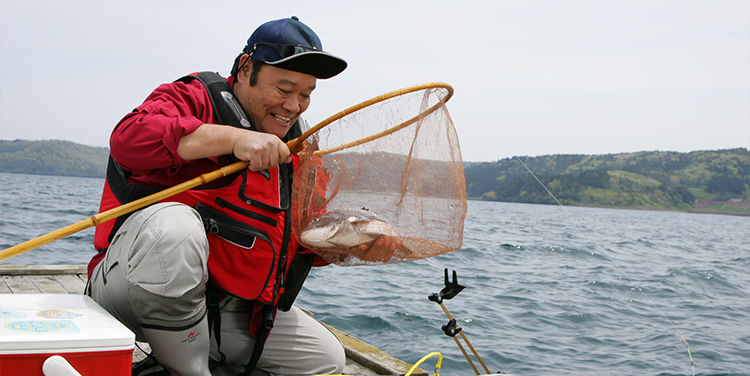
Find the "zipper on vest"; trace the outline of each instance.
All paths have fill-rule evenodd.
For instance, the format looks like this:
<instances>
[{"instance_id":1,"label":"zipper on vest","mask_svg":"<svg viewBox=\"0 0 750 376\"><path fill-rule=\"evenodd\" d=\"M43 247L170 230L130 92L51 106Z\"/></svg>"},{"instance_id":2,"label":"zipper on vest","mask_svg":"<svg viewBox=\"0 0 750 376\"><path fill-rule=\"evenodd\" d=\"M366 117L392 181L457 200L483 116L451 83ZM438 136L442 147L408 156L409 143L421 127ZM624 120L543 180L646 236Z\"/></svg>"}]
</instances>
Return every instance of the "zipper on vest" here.
<instances>
[{"instance_id":1,"label":"zipper on vest","mask_svg":"<svg viewBox=\"0 0 750 376\"><path fill-rule=\"evenodd\" d=\"M194 207L202 217L205 230L210 234L214 235L230 243L246 249L251 249L255 243L255 239L259 238L269 243L275 255L275 247L269 235L263 231L251 225L230 217L223 213L204 204L198 204ZM246 238L252 238L251 242ZM271 270L274 270L272 265Z\"/></svg>"},{"instance_id":2,"label":"zipper on vest","mask_svg":"<svg viewBox=\"0 0 750 376\"><path fill-rule=\"evenodd\" d=\"M272 218L263 215L243 208L233 204L226 200L221 198L222 197L217 197L215 201L218 205L234 212L242 215L262 222L275 227L277 226L277 221Z\"/></svg>"},{"instance_id":3,"label":"zipper on vest","mask_svg":"<svg viewBox=\"0 0 750 376\"><path fill-rule=\"evenodd\" d=\"M274 213L281 213L289 207L289 198L285 199L283 195L289 190L282 190L280 185L279 188L279 198L280 202L278 207L264 203L260 201L256 200L245 195L245 189L247 185L247 169L242 172L242 181L239 193L239 197L248 204L259 208L271 211ZM277 167L279 170L279 174L283 173L281 167L285 165L280 165Z\"/></svg>"},{"instance_id":4,"label":"zipper on vest","mask_svg":"<svg viewBox=\"0 0 750 376\"><path fill-rule=\"evenodd\" d=\"M281 247L279 264L277 274L277 278L274 290L273 299L274 305L277 300L279 290L282 286L285 279L286 267L286 259L289 252L289 245L291 234L291 208L290 205L286 208L284 215L284 233ZM288 186L292 186L292 181L293 173L291 169L285 168L279 170L280 174L282 171L286 174Z\"/></svg>"},{"instance_id":5,"label":"zipper on vest","mask_svg":"<svg viewBox=\"0 0 750 376\"><path fill-rule=\"evenodd\" d=\"M253 227L249 226L240 226L229 223L219 222L213 218L208 218L204 220L204 226L207 232L217 236L230 243L246 249L252 249L255 243L255 239L259 238L269 243L273 249L274 248L269 236L264 232ZM231 232L240 236L251 236L253 239L252 244L240 244L235 240L230 238L225 234L221 234L226 231Z\"/></svg>"}]
</instances>

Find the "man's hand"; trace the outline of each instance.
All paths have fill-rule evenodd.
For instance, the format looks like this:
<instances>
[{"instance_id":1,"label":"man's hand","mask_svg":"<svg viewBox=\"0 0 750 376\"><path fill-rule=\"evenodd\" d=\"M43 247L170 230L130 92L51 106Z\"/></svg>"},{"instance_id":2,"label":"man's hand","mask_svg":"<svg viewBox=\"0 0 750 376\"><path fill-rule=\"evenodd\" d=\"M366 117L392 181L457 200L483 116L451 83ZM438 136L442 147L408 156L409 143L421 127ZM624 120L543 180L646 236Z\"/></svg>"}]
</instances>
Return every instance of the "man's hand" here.
<instances>
[{"instance_id":1,"label":"man's hand","mask_svg":"<svg viewBox=\"0 0 750 376\"><path fill-rule=\"evenodd\" d=\"M248 169L252 171L259 171L274 167L280 164L291 162L291 152L284 142L274 135L266 133L249 131L245 131L240 138L235 141L232 152L238 159L250 162Z\"/></svg>"},{"instance_id":2,"label":"man's hand","mask_svg":"<svg viewBox=\"0 0 750 376\"><path fill-rule=\"evenodd\" d=\"M193 132L182 137L177 149L178 154L185 160L194 160L231 154L241 160L250 162L249 169L253 171L259 171L271 168L283 163L291 162L291 154L289 149L280 138L272 134L247 130L224 125L208 124L203 124Z\"/></svg>"},{"instance_id":3,"label":"man's hand","mask_svg":"<svg viewBox=\"0 0 750 376\"><path fill-rule=\"evenodd\" d=\"M370 243L361 244L353 248L352 247L351 255L363 260L374 262L381 262L386 263L392 258L401 245L401 243L394 237L385 236L377 239Z\"/></svg>"}]
</instances>

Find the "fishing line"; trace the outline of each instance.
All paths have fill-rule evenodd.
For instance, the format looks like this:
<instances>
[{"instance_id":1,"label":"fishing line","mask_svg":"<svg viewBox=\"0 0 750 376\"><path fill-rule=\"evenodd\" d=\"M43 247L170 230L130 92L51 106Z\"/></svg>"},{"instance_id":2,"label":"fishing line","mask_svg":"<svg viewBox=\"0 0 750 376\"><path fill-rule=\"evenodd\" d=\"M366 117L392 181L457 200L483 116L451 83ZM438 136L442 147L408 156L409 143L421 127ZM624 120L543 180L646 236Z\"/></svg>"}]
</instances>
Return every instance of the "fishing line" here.
<instances>
[{"instance_id":1,"label":"fishing line","mask_svg":"<svg viewBox=\"0 0 750 376\"><path fill-rule=\"evenodd\" d=\"M676 326L658 307L633 279L620 267L618 263L605 252L601 252L630 282L648 301L673 328L679 335L686 347L691 364L692 371L692 375L695 376L695 368L691 352L688 344L685 338L681 332ZM568 211L566 206L562 205L558 199L554 195L536 175L531 170L518 156L515 157L558 204L571 219L576 220L576 218Z\"/></svg>"}]
</instances>

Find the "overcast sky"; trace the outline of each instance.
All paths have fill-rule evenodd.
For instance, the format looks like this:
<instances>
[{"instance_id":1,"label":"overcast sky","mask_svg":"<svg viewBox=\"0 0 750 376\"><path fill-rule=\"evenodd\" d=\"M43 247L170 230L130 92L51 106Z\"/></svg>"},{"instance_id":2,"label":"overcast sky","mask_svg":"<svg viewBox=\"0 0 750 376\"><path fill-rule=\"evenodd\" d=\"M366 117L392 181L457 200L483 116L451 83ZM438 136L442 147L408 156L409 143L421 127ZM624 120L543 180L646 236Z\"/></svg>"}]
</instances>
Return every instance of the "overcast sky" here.
<instances>
[{"instance_id":1,"label":"overcast sky","mask_svg":"<svg viewBox=\"0 0 750 376\"><path fill-rule=\"evenodd\" d=\"M697 150L750 147L750 0L618 0L392 1L324 1L64 0L0 1L0 139L63 139L94 146L107 146L110 132L119 119L141 103L156 86L195 71L210 70L227 75L233 61L254 29L265 21L296 15L320 35L325 50L347 59L350 68L331 80L320 80L306 117L312 125L343 109L380 94L419 83L441 81L455 86L455 96L447 103L459 135L464 161L492 161L518 155L599 154L658 150L687 152Z\"/></svg>"}]
</instances>

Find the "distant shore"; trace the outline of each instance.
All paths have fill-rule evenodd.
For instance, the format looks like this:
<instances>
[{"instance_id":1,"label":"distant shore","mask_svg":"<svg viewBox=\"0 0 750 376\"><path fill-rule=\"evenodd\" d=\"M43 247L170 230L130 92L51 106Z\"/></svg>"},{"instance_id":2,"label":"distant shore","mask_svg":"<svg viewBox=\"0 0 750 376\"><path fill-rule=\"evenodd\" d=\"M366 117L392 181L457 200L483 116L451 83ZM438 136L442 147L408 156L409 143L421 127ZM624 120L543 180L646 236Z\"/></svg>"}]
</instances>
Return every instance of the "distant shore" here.
<instances>
[{"instance_id":1,"label":"distant shore","mask_svg":"<svg viewBox=\"0 0 750 376\"><path fill-rule=\"evenodd\" d=\"M659 151L600 155L554 155L535 157L511 158L490 162L464 163L467 195L473 199L492 201L555 205L558 200L565 206L577 206L750 216L750 151L742 148L728 150L700 151L685 153ZM88 146L60 140L0 140L0 172L42 175L105 178L110 149ZM432 172L439 171L440 164L433 164L421 170ZM378 188L375 179L359 189ZM441 179L441 174L431 174L436 179Z\"/></svg>"}]
</instances>

